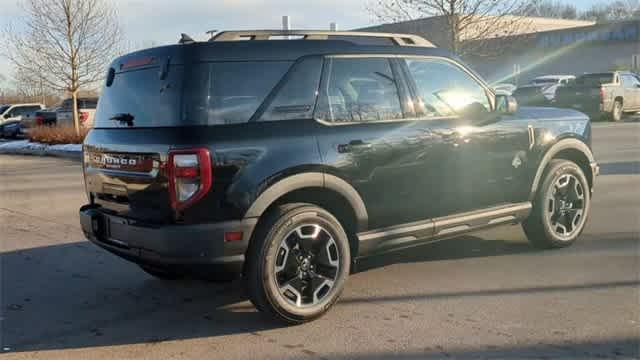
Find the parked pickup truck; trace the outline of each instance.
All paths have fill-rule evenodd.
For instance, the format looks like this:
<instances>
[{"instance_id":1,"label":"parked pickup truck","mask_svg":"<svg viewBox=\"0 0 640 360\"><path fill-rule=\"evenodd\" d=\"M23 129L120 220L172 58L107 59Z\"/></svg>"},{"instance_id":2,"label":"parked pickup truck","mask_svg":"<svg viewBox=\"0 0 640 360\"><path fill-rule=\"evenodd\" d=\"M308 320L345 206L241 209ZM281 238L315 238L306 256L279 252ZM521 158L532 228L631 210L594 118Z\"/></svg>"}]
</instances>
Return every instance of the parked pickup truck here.
<instances>
[{"instance_id":1,"label":"parked pickup truck","mask_svg":"<svg viewBox=\"0 0 640 360\"><path fill-rule=\"evenodd\" d=\"M579 77L569 85L558 89L556 95L557 106L576 109L588 114L593 117L604 117L613 121L620 121L624 113L640 111L640 77L636 74L629 72L618 71L612 72L586 74Z\"/></svg>"}]
</instances>

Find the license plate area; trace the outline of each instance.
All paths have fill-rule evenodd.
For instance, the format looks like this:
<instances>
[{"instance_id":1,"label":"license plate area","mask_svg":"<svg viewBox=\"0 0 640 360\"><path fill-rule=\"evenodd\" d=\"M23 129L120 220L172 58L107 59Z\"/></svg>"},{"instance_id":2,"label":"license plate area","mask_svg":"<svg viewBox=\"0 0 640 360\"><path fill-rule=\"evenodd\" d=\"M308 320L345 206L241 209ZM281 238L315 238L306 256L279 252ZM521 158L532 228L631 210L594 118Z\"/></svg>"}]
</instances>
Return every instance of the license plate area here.
<instances>
[{"instance_id":1,"label":"license plate area","mask_svg":"<svg viewBox=\"0 0 640 360\"><path fill-rule=\"evenodd\" d=\"M119 244L121 246L130 247L125 241L127 238L126 234L129 227L127 219L113 218L109 218L107 222L108 224L108 231L109 235L108 237L109 241Z\"/></svg>"},{"instance_id":2,"label":"license plate area","mask_svg":"<svg viewBox=\"0 0 640 360\"><path fill-rule=\"evenodd\" d=\"M113 218L106 215L99 214L92 216L91 221L92 231L94 235L99 241L115 246L126 249L130 248L129 244L122 240L127 221L124 219Z\"/></svg>"}]
</instances>

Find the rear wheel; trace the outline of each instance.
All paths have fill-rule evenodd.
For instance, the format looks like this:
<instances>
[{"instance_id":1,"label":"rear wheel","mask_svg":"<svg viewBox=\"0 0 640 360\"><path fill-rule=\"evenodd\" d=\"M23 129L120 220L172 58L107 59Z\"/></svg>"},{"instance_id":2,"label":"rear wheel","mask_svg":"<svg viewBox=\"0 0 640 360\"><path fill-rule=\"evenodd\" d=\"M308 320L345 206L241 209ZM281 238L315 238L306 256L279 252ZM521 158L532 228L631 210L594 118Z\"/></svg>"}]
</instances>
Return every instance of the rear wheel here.
<instances>
[{"instance_id":1,"label":"rear wheel","mask_svg":"<svg viewBox=\"0 0 640 360\"><path fill-rule=\"evenodd\" d=\"M571 161L557 159L550 162L541 186L538 190L531 215L523 224L523 228L529 240L534 246L545 249L566 247L574 243L584 229L590 211L590 191L588 182L581 168Z\"/></svg>"},{"instance_id":2,"label":"rear wheel","mask_svg":"<svg viewBox=\"0 0 640 360\"><path fill-rule=\"evenodd\" d=\"M611 120L615 122L618 122L622 120L623 114L623 105L622 101L618 100L615 100L611 115Z\"/></svg>"},{"instance_id":3,"label":"rear wheel","mask_svg":"<svg viewBox=\"0 0 640 360\"><path fill-rule=\"evenodd\" d=\"M335 217L325 210L316 206L307 204L290 204L278 207L269 213L257 230L250 246L246 268L247 289L252 303L261 311L277 319L290 324L298 324L315 319L323 315L338 299L343 289L350 270L350 254L348 238L344 230Z\"/></svg>"}]
</instances>

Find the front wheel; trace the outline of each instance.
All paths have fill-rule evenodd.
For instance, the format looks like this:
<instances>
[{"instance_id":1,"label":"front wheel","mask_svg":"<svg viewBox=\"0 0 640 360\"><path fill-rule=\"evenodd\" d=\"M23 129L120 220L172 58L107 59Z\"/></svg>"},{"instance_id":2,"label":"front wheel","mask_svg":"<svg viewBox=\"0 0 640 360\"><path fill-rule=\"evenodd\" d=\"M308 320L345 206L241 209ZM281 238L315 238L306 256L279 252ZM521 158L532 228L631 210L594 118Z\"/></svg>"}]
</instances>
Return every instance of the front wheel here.
<instances>
[{"instance_id":1,"label":"front wheel","mask_svg":"<svg viewBox=\"0 0 640 360\"><path fill-rule=\"evenodd\" d=\"M588 182L581 168L573 162L559 159L550 161L541 185L538 190L531 215L523 224L523 228L528 239L535 247L546 249L566 247L574 243L584 229L590 211L590 190Z\"/></svg>"},{"instance_id":2,"label":"front wheel","mask_svg":"<svg viewBox=\"0 0 640 360\"><path fill-rule=\"evenodd\" d=\"M257 230L249 248L246 269L247 290L251 301L261 311L277 319L290 324L299 324L318 318L328 311L338 299L349 275L351 258L348 238L342 226L334 216L325 210L316 206L307 204L289 204L278 207L269 213Z\"/></svg>"}]
</instances>

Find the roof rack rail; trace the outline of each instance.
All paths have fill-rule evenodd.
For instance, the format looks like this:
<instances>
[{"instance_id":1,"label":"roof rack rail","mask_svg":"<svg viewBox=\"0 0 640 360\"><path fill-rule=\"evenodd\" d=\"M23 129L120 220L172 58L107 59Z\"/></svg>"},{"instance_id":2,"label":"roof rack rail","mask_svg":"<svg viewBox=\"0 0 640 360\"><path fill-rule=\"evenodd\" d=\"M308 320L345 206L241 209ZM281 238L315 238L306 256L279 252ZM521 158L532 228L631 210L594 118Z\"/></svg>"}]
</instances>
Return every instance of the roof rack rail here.
<instances>
[{"instance_id":1,"label":"roof rack rail","mask_svg":"<svg viewBox=\"0 0 640 360\"><path fill-rule=\"evenodd\" d=\"M330 40L332 37L337 38L343 37L384 38L391 39L396 46L409 46L436 47L433 43L417 35L409 34L384 33L372 32L344 31L308 30L243 30L241 31L223 31L216 34L208 41L215 41L213 42L224 41L255 40L269 40L275 37L279 38L294 37L301 38L305 40Z\"/></svg>"}]
</instances>

